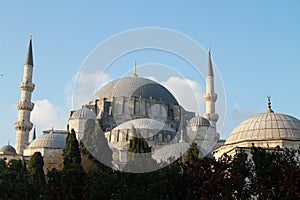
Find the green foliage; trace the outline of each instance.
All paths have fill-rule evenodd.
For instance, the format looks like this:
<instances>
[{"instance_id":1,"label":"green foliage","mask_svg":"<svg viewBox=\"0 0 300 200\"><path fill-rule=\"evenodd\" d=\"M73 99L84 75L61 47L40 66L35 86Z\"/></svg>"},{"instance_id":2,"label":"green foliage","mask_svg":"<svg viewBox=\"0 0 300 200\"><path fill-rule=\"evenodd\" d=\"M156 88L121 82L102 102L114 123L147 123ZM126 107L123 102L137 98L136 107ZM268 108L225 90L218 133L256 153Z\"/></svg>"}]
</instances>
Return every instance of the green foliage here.
<instances>
[{"instance_id":1,"label":"green foliage","mask_svg":"<svg viewBox=\"0 0 300 200\"><path fill-rule=\"evenodd\" d=\"M63 170L69 169L69 167L74 166L80 165L81 164L81 160L79 147L78 143L74 129L72 129L70 133L68 135L66 139L66 148L64 149L63 158Z\"/></svg>"},{"instance_id":2,"label":"green foliage","mask_svg":"<svg viewBox=\"0 0 300 200\"><path fill-rule=\"evenodd\" d=\"M300 168L299 157L296 157L297 153L295 150L285 149L281 149L278 147L270 151L265 149L259 148L253 146L251 152L252 156L253 166L251 173L251 193L256 196L260 199L299 199L300 195Z\"/></svg>"},{"instance_id":3,"label":"green foliage","mask_svg":"<svg viewBox=\"0 0 300 200\"><path fill-rule=\"evenodd\" d=\"M151 148L148 144L146 140L142 137L139 131L137 131L133 126L132 129L133 136L130 140L129 145L127 152L127 161L125 169L125 171L133 171L137 173L143 173L148 171L152 171L157 165L156 161L152 158L151 153Z\"/></svg>"},{"instance_id":4,"label":"green foliage","mask_svg":"<svg viewBox=\"0 0 300 200\"><path fill-rule=\"evenodd\" d=\"M76 137L74 129L72 129L70 133L68 135L66 141L66 147L63 154L63 169L62 182L64 197L66 199L73 199L71 200L78 199L78 200L82 199L82 191L83 187L80 185L83 183L83 179L84 175L81 165L81 159L79 147Z\"/></svg>"},{"instance_id":5,"label":"green foliage","mask_svg":"<svg viewBox=\"0 0 300 200\"><path fill-rule=\"evenodd\" d=\"M47 182L46 187L46 193L47 195L45 197L46 200L58 200L63 199L62 181L62 172L54 168L50 171L48 171L46 178Z\"/></svg>"},{"instance_id":6,"label":"green foliage","mask_svg":"<svg viewBox=\"0 0 300 200\"><path fill-rule=\"evenodd\" d=\"M31 157L28 164L28 169L27 167L29 178L29 182L31 186L31 190L32 196L34 199L43 199L44 197L44 192L46 183L45 182L45 178L43 169L44 163L43 158L40 152L35 152Z\"/></svg>"},{"instance_id":7,"label":"green foliage","mask_svg":"<svg viewBox=\"0 0 300 200\"><path fill-rule=\"evenodd\" d=\"M193 141L190 146L189 148L183 157L185 165L186 164L191 164L191 162L195 159L199 158L199 149L197 147L197 143L196 143Z\"/></svg>"},{"instance_id":8,"label":"green foliage","mask_svg":"<svg viewBox=\"0 0 300 200\"><path fill-rule=\"evenodd\" d=\"M218 160L207 158L198 158L195 156L190 157L188 164L183 163L183 159L179 159L171 164L159 170L147 173L127 173L113 170L108 167L102 167L95 171L91 171L85 175L80 168L80 164L76 162L69 165L64 165L64 169L60 171L53 169L47 173L44 199L49 200L58 199L162 199L277 199L300 199L300 165L299 158L296 157L298 151L286 149L279 149L267 150L260 148L253 147L250 155L241 151L233 157L225 155ZM12 160L8 162L0 159L0 199L38 199L32 188L35 187L33 177L42 178L37 175L41 170L42 163L41 157L38 153L31 157L27 170L23 160ZM68 137L69 141L74 137ZM75 143L68 141L70 145ZM72 156L77 154L70 153ZM71 160L77 159L67 158Z\"/></svg>"},{"instance_id":9,"label":"green foliage","mask_svg":"<svg viewBox=\"0 0 300 200\"><path fill-rule=\"evenodd\" d=\"M16 200L23 199L30 199L30 187L29 182L27 176L27 172L26 167L23 160L10 160L7 164L5 160L0 160L0 189L1 199L12 199Z\"/></svg>"}]
</instances>

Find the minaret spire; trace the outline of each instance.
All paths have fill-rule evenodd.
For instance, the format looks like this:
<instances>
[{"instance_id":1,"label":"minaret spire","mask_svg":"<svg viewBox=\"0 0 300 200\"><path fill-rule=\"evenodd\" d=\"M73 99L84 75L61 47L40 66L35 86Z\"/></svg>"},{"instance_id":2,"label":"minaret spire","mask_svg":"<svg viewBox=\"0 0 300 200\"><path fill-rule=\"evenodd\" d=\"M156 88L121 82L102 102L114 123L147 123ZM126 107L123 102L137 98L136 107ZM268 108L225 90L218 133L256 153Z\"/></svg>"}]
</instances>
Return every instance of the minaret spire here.
<instances>
[{"instance_id":1,"label":"minaret spire","mask_svg":"<svg viewBox=\"0 0 300 200\"><path fill-rule=\"evenodd\" d=\"M210 48L208 48L208 63L207 72L207 76L211 76L214 77L212 65L211 56L210 52Z\"/></svg>"},{"instance_id":2,"label":"minaret spire","mask_svg":"<svg viewBox=\"0 0 300 200\"><path fill-rule=\"evenodd\" d=\"M206 114L203 116L206 118L210 121L212 127L216 132L216 124L218 120L218 114L215 113L215 103L217 99L218 96L217 95L214 91L214 78L213 67L211 58L210 47L208 50L208 63L206 75L206 92L204 95L205 102L206 104Z\"/></svg>"},{"instance_id":3,"label":"minaret spire","mask_svg":"<svg viewBox=\"0 0 300 200\"><path fill-rule=\"evenodd\" d=\"M33 142L36 138L36 128L34 127L32 138L32 140Z\"/></svg>"},{"instance_id":4,"label":"minaret spire","mask_svg":"<svg viewBox=\"0 0 300 200\"><path fill-rule=\"evenodd\" d=\"M136 62L134 62L134 71L132 75L132 77L137 77L136 68Z\"/></svg>"},{"instance_id":5,"label":"minaret spire","mask_svg":"<svg viewBox=\"0 0 300 200\"><path fill-rule=\"evenodd\" d=\"M28 143L29 135L30 130L32 129L33 125L30 121L30 114L34 107L34 105L31 101L31 96L35 86L32 82L33 66L32 42L32 36L31 34L27 52L24 65L23 81L21 82L19 86L21 93L21 98L19 102L17 103L18 115L18 120L19 121L15 122L14 127L16 131L16 143L15 148L18 154L21 155L23 154L23 151Z\"/></svg>"},{"instance_id":6,"label":"minaret spire","mask_svg":"<svg viewBox=\"0 0 300 200\"><path fill-rule=\"evenodd\" d=\"M33 66L33 61L32 46L32 34L30 34L30 40L27 52L27 55L26 56L24 65L29 65Z\"/></svg>"}]
</instances>

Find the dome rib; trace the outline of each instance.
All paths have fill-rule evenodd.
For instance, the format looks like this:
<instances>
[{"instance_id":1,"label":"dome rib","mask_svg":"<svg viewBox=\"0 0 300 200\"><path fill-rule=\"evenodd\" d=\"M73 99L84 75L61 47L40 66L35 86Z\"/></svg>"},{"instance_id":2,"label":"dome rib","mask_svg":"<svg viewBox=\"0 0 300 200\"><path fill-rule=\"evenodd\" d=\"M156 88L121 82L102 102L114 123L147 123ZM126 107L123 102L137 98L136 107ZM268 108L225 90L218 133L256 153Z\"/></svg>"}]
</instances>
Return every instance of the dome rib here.
<instances>
[{"instance_id":1,"label":"dome rib","mask_svg":"<svg viewBox=\"0 0 300 200\"><path fill-rule=\"evenodd\" d=\"M158 130L165 131L174 132L176 131L167 125L161 122L157 121L153 119L145 118L141 118L139 119L131 120L123 123L114 128L113 130L127 130L132 128L133 127L136 129L147 129Z\"/></svg>"},{"instance_id":2,"label":"dome rib","mask_svg":"<svg viewBox=\"0 0 300 200\"><path fill-rule=\"evenodd\" d=\"M109 83L96 92L96 93L94 97L96 99L102 99L104 98L111 99L114 97L140 97L150 99L150 98L158 100L161 100L172 103L175 105L178 105L178 103L174 96L163 86L160 84L154 81L145 78L139 77L123 77L125 78L118 79Z\"/></svg>"},{"instance_id":3,"label":"dome rib","mask_svg":"<svg viewBox=\"0 0 300 200\"><path fill-rule=\"evenodd\" d=\"M80 108L82 109L77 110L73 113L71 118L76 119L95 119L97 118L95 113L94 112L90 110L85 107Z\"/></svg>"},{"instance_id":4,"label":"dome rib","mask_svg":"<svg viewBox=\"0 0 300 200\"><path fill-rule=\"evenodd\" d=\"M226 140L225 144L232 144L241 142L246 141L255 141L260 140L258 141L271 140L300 140L300 121L293 117L288 115L277 113L268 112L266 113L262 113L251 117L247 119L242 122L234 129Z\"/></svg>"},{"instance_id":5,"label":"dome rib","mask_svg":"<svg viewBox=\"0 0 300 200\"><path fill-rule=\"evenodd\" d=\"M45 134L39 137L33 141L31 143L28 148L53 148L64 149L66 145L66 141L65 137L60 134L50 133L49 134Z\"/></svg>"},{"instance_id":6,"label":"dome rib","mask_svg":"<svg viewBox=\"0 0 300 200\"><path fill-rule=\"evenodd\" d=\"M4 154L10 154L14 155L17 154L15 148L12 146L8 144L8 145L3 146L0 150L1 153Z\"/></svg>"}]
</instances>

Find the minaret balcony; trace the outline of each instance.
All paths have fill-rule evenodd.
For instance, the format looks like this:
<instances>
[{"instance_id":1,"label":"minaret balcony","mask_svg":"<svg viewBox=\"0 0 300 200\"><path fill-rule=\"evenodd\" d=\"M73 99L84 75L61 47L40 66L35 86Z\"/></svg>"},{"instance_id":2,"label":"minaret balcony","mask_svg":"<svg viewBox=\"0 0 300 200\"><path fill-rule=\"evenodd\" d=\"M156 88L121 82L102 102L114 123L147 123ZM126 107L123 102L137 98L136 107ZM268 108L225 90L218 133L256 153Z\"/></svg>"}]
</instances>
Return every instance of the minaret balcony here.
<instances>
[{"instance_id":1,"label":"minaret balcony","mask_svg":"<svg viewBox=\"0 0 300 200\"><path fill-rule=\"evenodd\" d=\"M209 101L216 102L217 98L218 97L216 93L205 93L204 96L205 101Z\"/></svg>"},{"instance_id":2,"label":"minaret balcony","mask_svg":"<svg viewBox=\"0 0 300 200\"><path fill-rule=\"evenodd\" d=\"M205 115L204 113L204 117L210 121L216 121L214 122L218 121L219 116L217 115L219 114L213 113L206 113Z\"/></svg>"},{"instance_id":3,"label":"minaret balcony","mask_svg":"<svg viewBox=\"0 0 300 200\"><path fill-rule=\"evenodd\" d=\"M28 131L28 132L32 129L33 125L31 122L27 121L18 121L14 123L14 126L15 130Z\"/></svg>"},{"instance_id":4,"label":"minaret balcony","mask_svg":"<svg viewBox=\"0 0 300 200\"><path fill-rule=\"evenodd\" d=\"M17 103L17 106L18 110L27 110L32 111L34 107L34 103L25 101L21 101Z\"/></svg>"},{"instance_id":5,"label":"minaret balcony","mask_svg":"<svg viewBox=\"0 0 300 200\"><path fill-rule=\"evenodd\" d=\"M21 82L19 85L20 90L25 91L33 92L32 91L34 90L35 86L36 85L30 82Z\"/></svg>"}]
</instances>

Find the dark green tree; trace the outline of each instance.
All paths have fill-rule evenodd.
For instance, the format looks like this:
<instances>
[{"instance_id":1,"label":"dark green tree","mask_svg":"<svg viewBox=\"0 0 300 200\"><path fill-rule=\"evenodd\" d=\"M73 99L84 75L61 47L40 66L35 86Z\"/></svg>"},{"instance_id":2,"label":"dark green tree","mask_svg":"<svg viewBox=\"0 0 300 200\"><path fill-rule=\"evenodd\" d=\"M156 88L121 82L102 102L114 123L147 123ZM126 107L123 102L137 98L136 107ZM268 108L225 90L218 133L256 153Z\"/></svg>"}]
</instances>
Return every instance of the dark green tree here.
<instances>
[{"instance_id":1,"label":"dark green tree","mask_svg":"<svg viewBox=\"0 0 300 200\"><path fill-rule=\"evenodd\" d=\"M1 160L0 163L0 198L3 199L12 199L16 200L21 199L31 199L30 195L31 195L29 182L28 180L26 166L24 160L10 160L7 164L5 160Z\"/></svg>"},{"instance_id":2,"label":"dark green tree","mask_svg":"<svg viewBox=\"0 0 300 200\"><path fill-rule=\"evenodd\" d=\"M43 169L44 163L43 158L40 152L35 152L31 157L29 161L27 171L28 169L29 182L31 186L30 189L32 194L32 198L37 199L42 199L44 198L45 186L46 185L44 172Z\"/></svg>"},{"instance_id":3,"label":"dark green tree","mask_svg":"<svg viewBox=\"0 0 300 200\"><path fill-rule=\"evenodd\" d=\"M46 180L47 184L46 185L46 192L45 199L48 200L59 200L63 199L62 180L62 172L54 168L47 172Z\"/></svg>"},{"instance_id":4,"label":"dark green tree","mask_svg":"<svg viewBox=\"0 0 300 200\"><path fill-rule=\"evenodd\" d=\"M196 143L193 141L190 146L186 153L184 154L183 159L185 164L191 164L192 161L198 158L199 158L199 152L200 152L198 148L197 147L197 143Z\"/></svg>"},{"instance_id":5,"label":"dark green tree","mask_svg":"<svg viewBox=\"0 0 300 200\"><path fill-rule=\"evenodd\" d=\"M153 169L157 167L157 165L156 161L152 158L151 153L152 151L150 146L149 146L147 141L142 137L139 131L137 131L133 126L132 128L132 137L130 140L127 153L127 163L125 169L125 171L133 171L139 173L143 173L148 171L152 171Z\"/></svg>"},{"instance_id":6,"label":"dark green tree","mask_svg":"<svg viewBox=\"0 0 300 200\"><path fill-rule=\"evenodd\" d=\"M72 129L70 133L68 135L66 141L66 148L64 149L63 158L63 170L62 181L64 197L66 199L78 200L82 199L82 192L84 181L83 183L83 178L84 176L81 164L81 159L79 147L76 137L74 129Z\"/></svg>"}]
</instances>

